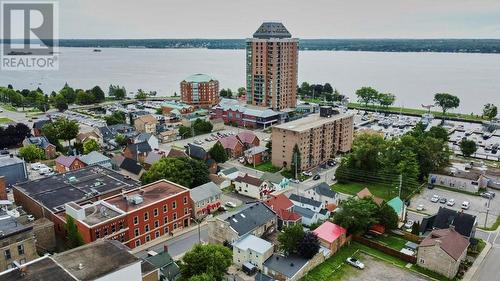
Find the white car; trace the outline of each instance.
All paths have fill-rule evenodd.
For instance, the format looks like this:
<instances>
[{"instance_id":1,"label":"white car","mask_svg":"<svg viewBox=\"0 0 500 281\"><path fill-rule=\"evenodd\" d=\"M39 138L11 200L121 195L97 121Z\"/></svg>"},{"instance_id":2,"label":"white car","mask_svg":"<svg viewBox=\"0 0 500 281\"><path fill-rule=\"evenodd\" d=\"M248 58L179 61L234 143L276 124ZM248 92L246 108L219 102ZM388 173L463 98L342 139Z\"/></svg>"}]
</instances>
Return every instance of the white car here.
<instances>
[{"instance_id":1,"label":"white car","mask_svg":"<svg viewBox=\"0 0 500 281\"><path fill-rule=\"evenodd\" d=\"M224 204L229 207L234 208L236 207L236 204L232 202L229 201Z\"/></svg>"},{"instance_id":2,"label":"white car","mask_svg":"<svg viewBox=\"0 0 500 281\"><path fill-rule=\"evenodd\" d=\"M449 206L454 206L455 204L455 200L453 199L449 199L446 204Z\"/></svg>"},{"instance_id":3,"label":"white car","mask_svg":"<svg viewBox=\"0 0 500 281\"><path fill-rule=\"evenodd\" d=\"M239 157L238 161L243 164L244 162L245 164L245 159L242 155L242 157Z\"/></svg>"},{"instance_id":4,"label":"white car","mask_svg":"<svg viewBox=\"0 0 500 281\"><path fill-rule=\"evenodd\" d=\"M433 196L430 200L431 202L436 203L439 201L439 196L437 195L433 195Z\"/></svg>"},{"instance_id":5,"label":"white car","mask_svg":"<svg viewBox=\"0 0 500 281\"><path fill-rule=\"evenodd\" d=\"M350 257L346 259L346 262L355 267L359 269L364 269L365 265L363 263L356 259L352 257Z\"/></svg>"},{"instance_id":6,"label":"white car","mask_svg":"<svg viewBox=\"0 0 500 281\"><path fill-rule=\"evenodd\" d=\"M33 163L30 165L31 169L35 170L39 170L42 166L44 164L42 164L38 162L34 163Z\"/></svg>"},{"instance_id":7,"label":"white car","mask_svg":"<svg viewBox=\"0 0 500 281\"><path fill-rule=\"evenodd\" d=\"M418 211L423 211L425 208L423 204L419 204L416 209Z\"/></svg>"},{"instance_id":8,"label":"white car","mask_svg":"<svg viewBox=\"0 0 500 281\"><path fill-rule=\"evenodd\" d=\"M404 226L406 229L412 229L413 225L414 225L414 221L412 220L407 220L407 221Z\"/></svg>"},{"instance_id":9,"label":"white car","mask_svg":"<svg viewBox=\"0 0 500 281\"><path fill-rule=\"evenodd\" d=\"M308 171L304 171L303 174L303 175L308 176L312 176L312 172Z\"/></svg>"},{"instance_id":10,"label":"white car","mask_svg":"<svg viewBox=\"0 0 500 281\"><path fill-rule=\"evenodd\" d=\"M466 201L464 201L461 206L461 208L465 210L469 209L470 205L470 202Z\"/></svg>"}]
</instances>

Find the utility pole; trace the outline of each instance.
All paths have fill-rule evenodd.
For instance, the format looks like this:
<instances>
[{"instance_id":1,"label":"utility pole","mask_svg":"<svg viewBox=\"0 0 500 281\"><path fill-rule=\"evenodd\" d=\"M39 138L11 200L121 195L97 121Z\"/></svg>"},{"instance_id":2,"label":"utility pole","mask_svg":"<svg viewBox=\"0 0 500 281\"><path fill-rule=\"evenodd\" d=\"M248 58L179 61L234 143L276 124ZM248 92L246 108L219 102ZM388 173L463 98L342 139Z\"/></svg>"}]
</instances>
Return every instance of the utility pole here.
<instances>
[{"instance_id":1,"label":"utility pole","mask_svg":"<svg viewBox=\"0 0 500 281\"><path fill-rule=\"evenodd\" d=\"M486 224L487 226L487 221L489 212L490 204L491 198L492 200L491 195L488 199L488 202L486 204L487 208L486 211L486 215L484 225L485 229L487 227Z\"/></svg>"},{"instance_id":2,"label":"utility pole","mask_svg":"<svg viewBox=\"0 0 500 281\"><path fill-rule=\"evenodd\" d=\"M402 185L402 174L400 174L399 177L399 197L401 200Z\"/></svg>"}]
</instances>

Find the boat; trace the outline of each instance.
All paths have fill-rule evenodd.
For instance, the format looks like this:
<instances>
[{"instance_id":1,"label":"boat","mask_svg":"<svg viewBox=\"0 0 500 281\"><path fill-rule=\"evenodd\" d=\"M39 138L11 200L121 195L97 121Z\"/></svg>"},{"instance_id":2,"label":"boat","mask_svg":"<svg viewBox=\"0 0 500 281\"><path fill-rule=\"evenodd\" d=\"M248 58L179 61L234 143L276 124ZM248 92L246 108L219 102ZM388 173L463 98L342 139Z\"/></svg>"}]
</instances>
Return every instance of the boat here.
<instances>
[{"instance_id":1,"label":"boat","mask_svg":"<svg viewBox=\"0 0 500 281\"><path fill-rule=\"evenodd\" d=\"M101 50L99 49L94 49L93 52L101 52Z\"/></svg>"},{"instance_id":2,"label":"boat","mask_svg":"<svg viewBox=\"0 0 500 281\"><path fill-rule=\"evenodd\" d=\"M471 130L469 130L465 132L465 136L469 136L472 135L473 131Z\"/></svg>"},{"instance_id":3,"label":"boat","mask_svg":"<svg viewBox=\"0 0 500 281\"><path fill-rule=\"evenodd\" d=\"M487 132L483 133L483 136L482 136L484 140L486 140L492 137L493 135L493 133L491 132Z\"/></svg>"}]
</instances>

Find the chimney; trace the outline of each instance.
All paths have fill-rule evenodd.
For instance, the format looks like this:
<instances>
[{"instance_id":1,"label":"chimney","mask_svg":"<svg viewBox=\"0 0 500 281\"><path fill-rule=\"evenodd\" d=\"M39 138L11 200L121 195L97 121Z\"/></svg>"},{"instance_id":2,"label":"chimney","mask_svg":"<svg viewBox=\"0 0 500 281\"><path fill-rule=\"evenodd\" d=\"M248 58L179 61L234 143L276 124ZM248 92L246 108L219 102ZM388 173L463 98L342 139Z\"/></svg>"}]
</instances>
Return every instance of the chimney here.
<instances>
[{"instance_id":1,"label":"chimney","mask_svg":"<svg viewBox=\"0 0 500 281\"><path fill-rule=\"evenodd\" d=\"M8 200L6 188L6 180L4 176L0 176L0 200Z\"/></svg>"}]
</instances>

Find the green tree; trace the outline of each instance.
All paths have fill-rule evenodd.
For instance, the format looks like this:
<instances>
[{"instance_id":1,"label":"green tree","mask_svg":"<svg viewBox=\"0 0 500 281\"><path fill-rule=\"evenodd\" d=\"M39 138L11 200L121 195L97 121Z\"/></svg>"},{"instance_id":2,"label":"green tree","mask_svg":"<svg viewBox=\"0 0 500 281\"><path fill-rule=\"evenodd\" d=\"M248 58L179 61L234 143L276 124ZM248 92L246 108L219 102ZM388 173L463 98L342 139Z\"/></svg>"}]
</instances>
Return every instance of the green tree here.
<instances>
[{"instance_id":1,"label":"green tree","mask_svg":"<svg viewBox=\"0 0 500 281\"><path fill-rule=\"evenodd\" d=\"M378 208L377 217L379 221L379 224L383 225L385 228L389 230L396 229L398 225L399 218L397 214L393 208L389 205L385 203Z\"/></svg>"},{"instance_id":2,"label":"green tree","mask_svg":"<svg viewBox=\"0 0 500 281\"><path fill-rule=\"evenodd\" d=\"M352 153L346 157L346 161L347 167L352 168L359 169L365 171L376 171L380 169L381 165L381 161L380 157L386 149L387 144L383 137L377 134L365 134L359 134L355 139L353 143Z\"/></svg>"},{"instance_id":3,"label":"green tree","mask_svg":"<svg viewBox=\"0 0 500 281\"><path fill-rule=\"evenodd\" d=\"M266 147L268 151L269 155L271 155L272 151L272 141L268 141L266 144Z\"/></svg>"},{"instance_id":4,"label":"green tree","mask_svg":"<svg viewBox=\"0 0 500 281\"><path fill-rule=\"evenodd\" d=\"M185 125L181 125L178 127L179 135L183 138L189 138L193 136L191 127L183 126Z\"/></svg>"},{"instance_id":5,"label":"green tree","mask_svg":"<svg viewBox=\"0 0 500 281\"><path fill-rule=\"evenodd\" d=\"M36 160L41 160L45 158L45 155L44 150L33 144L30 144L19 149L19 154L21 158L28 162L33 162Z\"/></svg>"},{"instance_id":6,"label":"green tree","mask_svg":"<svg viewBox=\"0 0 500 281\"><path fill-rule=\"evenodd\" d=\"M237 93L238 97L241 97L246 95L246 88L244 87L240 87L239 89L238 87Z\"/></svg>"},{"instance_id":7,"label":"green tree","mask_svg":"<svg viewBox=\"0 0 500 281\"><path fill-rule=\"evenodd\" d=\"M303 238L299 243L298 248L298 252L300 256L306 259L310 259L316 255L319 251L320 247L320 242L318 237L314 232L310 231L309 231L304 234Z\"/></svg>"},{"instance_id":8,"label":"green tree","mask_svg":"<svg viewBox=\"0 0 500 281\"><path fill-rule=\"evenodd\" d=\"M291 170L294 177L296 180L298 177L300 172L301 162L301 154L299 148L297 144L295 144L295 145L292 152L292 158L290 162L291 164Z\"/></svg>"},{"instance_id":9,"label":"green tree","mask_svg":"<svg viewBox=\"0 0 500 281\"><path fill-rule=\"evenodd\" d=\"M211 274L205 273L201 273L203 274L195 275L193 276L188 279L190 281L213 281L214 279L214 278Z\"/></svg>"},{"instance_id":10,"label":"green tree","mask_svg":"<svg viewBox=\"0 0 500 281\"><path fill-rule=\"evenodd\" d=\"M153 182L162 179L166 179L189 188L193 188L203 184L209 182L209 174L208 169L205 163L191 158L172 158L163 158L153 164L149 170L142 175L141 180L144 184Z\"/></svg>"},{"instance_id":11,"label":"green tree","mask_svg":"<svg viewBox=\"0 0 500 281\"><path fill-rule=\"evenodd\" d=\"M210 181L208 167L205 162L196 159L190 158L182 158L181 157L182 161L186 161L191 168L192 172L192 174L196 176L193 178L191 183L190 186L192 188L202 185L209 182Z\"/></svg>"},{"instance_id":12,"label":"green tree","mask_svg":"<svg viewBox=\"0 0 500 281\"><path fill-rule=\"evenodd\" d=\"M78 135L79 131L79 126L76 120L70 120L66 118L58 118L54 123L54 124L58 131L58 138L64 140L68 141L68 146L71 147L71 145L70 141L76 137Z\"/></svg>"},{"instance_id":13,"label":"green tree","mask_svg":"<svg viewBox=\"0 0 500 281\"><path fill-rule=\"evenodd\" d=\"M374 203L372 198L368 198L358 199L354 197L351 197L341 202L340 206L340 210L335 213L333 218L335 223L347 229L349 234L361 234L368 230L370 227L378 222L377 214L378 210L378 206Z\"/></svg>"},{"instance_id":14,"label":"green tree","mask_svg":"<svg viewBox=\"0 0 500 281\"><path fill-rule=\"evenodd\" d=\"M332 94L333 93L333 89L331 85L329 84L331 83L325 83L323 87L323 92L326 93Z\"/></svg>"},{"instance_id":15,"label":"green tree","mask_svg":"<svg viewBox=\"0 0 500 281\"><path fill-rule=\"evenodd\" d=\"M211 244L204 245L196 244L193 248L184 255L180 264L181 275L183 280L190 280L191 277L198 276L195 280L197 281L204 280L209 277L213 277L212 281L221 281L226 273L228 268L232 263L232 252L228 248L221 245Z\"/></svg>"},{"instance_id":16,"label":"green tree","mask_svg":"<svg viewBox=\"0 0 500 281\"><path fill-rule=\"evenodd\" d=\"M298 253L299 246L304 237L305 233L301 224L294 224L284 228L281 233L279 233L277 238L279 243L279 249L287 255L296 254Z\"/></svg>"},{"instance_id":17,"label":"green tree","mask_svg":"<svg viewBox=\"0 0 500 281\"><path fill-rule=\"evenodd\" d=\"M434 126L429 129L430 130L426 133L426 137L427 136L438 139L445 141L443 142L448 142L449 138L449 135L447 130L442 126Z\"/></svg>"},{"instance_id":18,"label":"green tree","mask_svg":"<svg viewBox=\"0 0 500 281\"><path fill-rule=\"evenodd\" d=\"M395 95L394 95L390 93L380 93L379 95L378 93L377 100L378 102L381 106L388 107L395 103Z\"/></svg>"},{"instance_id":19,"label":"green tree","mask_svg":"<svg viewBox=\"0 0 500 281\"><path fill-rule=\"evenodd\" d=\"M358 101L363 102L365 105L365 107L369 105L368 104L373 102L377 100L378 96L378 91L370 87L362 87L356 91L356 96L358 97Z\"/></svg>"},{"instance_id":20,"label":"green tree","mask_svg":"<svg viewBox=\"0 0 500 281\"><path fill-rule=\"evenodd\" d=\"M138 91L135 97L136 99L141 100L145 100L147 97L147 93L142 90L143 89L138 89Z\"/></svg>"},{"instance_id":21,"label":"green tree","mask_svg":"<svg viewBox=\"0 0 500 281\"><path fill-rule=\"evenodd\" d=\"M100 147L99 143L94 139L89 139L83 143L84 154L87 154L93 151L99 151Z\"/></svg>"},{"instance_id":22,"label":"green tree","mask_svg":"<svg viewBox=\"0 0 500 281\"><path fill-rule=\"evenodd\" d=\"M93 95L88 91L84 91L84 90L79 89L77 90L76 91L75 98L75 102L76 104L85 105L91 104L95 102L96 102Z\"/></svg>"},{"instance_id":23,"label":"green tree","mask_svg":"<svg viewBox=\"0 0 500 281\"><path fill-rule=\"evenodd\" d=\"M491 120L497 116L498 112L497 106L493 105L495 104L487 103L489 104L485 104L483 110L483 116L487 118L487 119L491 121Z\"/></svg>"},{"instance_id":24,"label":"green tree","mask_svg":"<svg viewBox=\"0 0 500 281\"><path fill-rule=\"evenodd\" d=\"M192 126L195 133L197 135L210 133L212 131L213 127L212 123L208 121L198 118L193 122Z\"/></svg>"},{"instance_id":25,"label":"green tree","mask_svg":"<svg viewBox=\"0 0 500 281\"><path fill-rule=\"evenodd\" d=\"M118 145L122 146L126 145L127 141L127 140L124 135L120 134L117 134L115 137L115 141Z\"/></svg>"},{"instance_id":26,"label":"green tree","mask_svg":"<svg viewBox=\"0 0 500 281\"><path fill-rule=\"evenodd\" d=\"M229 89L221 89L219 94L221 97L228 98L232 98L233 94L232 95L232 90L228 88Z\"/></svg>"},{"instance_id":27,"label":"green tree","mask_svg":"<svg viewBox=\"0 0 500 281\"><path fill-rule=\"evenodd\" d=\"M105 99L105 94L103 90L98 86L94 86L90 91L91 94L95 103L103 102Z\"/></svg>"},{"instance_id":28,"label":"green tree","mask_svg":"<svg viewBox=\"0 0 500 281\"><path fill-rule=\"evenodd\" d=\"M106 124L109 126L112 125L118 124L122 124L126 122L126 116L125 112L121 111L115 111L110 115L105 117Z\"/></svg>"},{"instance_id":29,"label":"green tree","mask_svg":"<svg viewBox=\"0 0 500 281\"><path fill-rule=\"evenodd\" d=\"M460 99L456 96L446 93L436 93L434 97L435 104L440 107L442 108L443 117L443 121L446 113L449 109L457 108L458 107L460 103Z\"/></svg>"},{"instance_id":30,"label":"green tree","mask_svg":"<svg viewBox=\"0 0 500 281\"><path fill-rule=\"evenodd\" d=\"M74 104L76 101L76 94L75 90L66 83L63 88L59 91L59 93L65 100L68 104Z\"/></svg>"},{"instance_id":31,"label":"green tree","mask_svg":"<svg viewBox=\"0 0 500 281\"><path fill-rule=\"evenodd\" d=\"M66 226L65 224L66 232L66 242L68 247L70 248L74 248L83 245L84 243L83 239L81 235L78 230L78 228L75 221L71 216L67 215L66 216Z\"/></svg>"},{"instance_id":32,"label":"green tree","mask_svg":"<svg viewBox=\"0 0 500 281\"><path fill-rule=\"evenodd\" d=\"M227 161L228 159L227 153L226 152L223 146L218 142L216 142L209 151L209 153L212 159L213 159L218 163L223 163Z\"/></svg>"},{"instance_id":33,"label":"green tree","mask_svg":"<svg viewBox=\"0 0 500 281\"><path fill-rule=\"evenodd\" d=\"M461 141L459 146L464 157L469 157L477 151L477 147L476 143L472 140L465 139Z\"/></svg>"},{"instance_id":34,"label":"green tree","mask_svg":"<svg viewBox=\"0 0 500 281\"><path fill-rule=\"evenodd\" d=\"M59 141L59 131L57 127L56 127L54 123L47 123L45 124L44 124L41 130L43 135L46 137L51 144L55 145L58 150L61 150L62 147Z\"/></svg>"}]
</instances>

